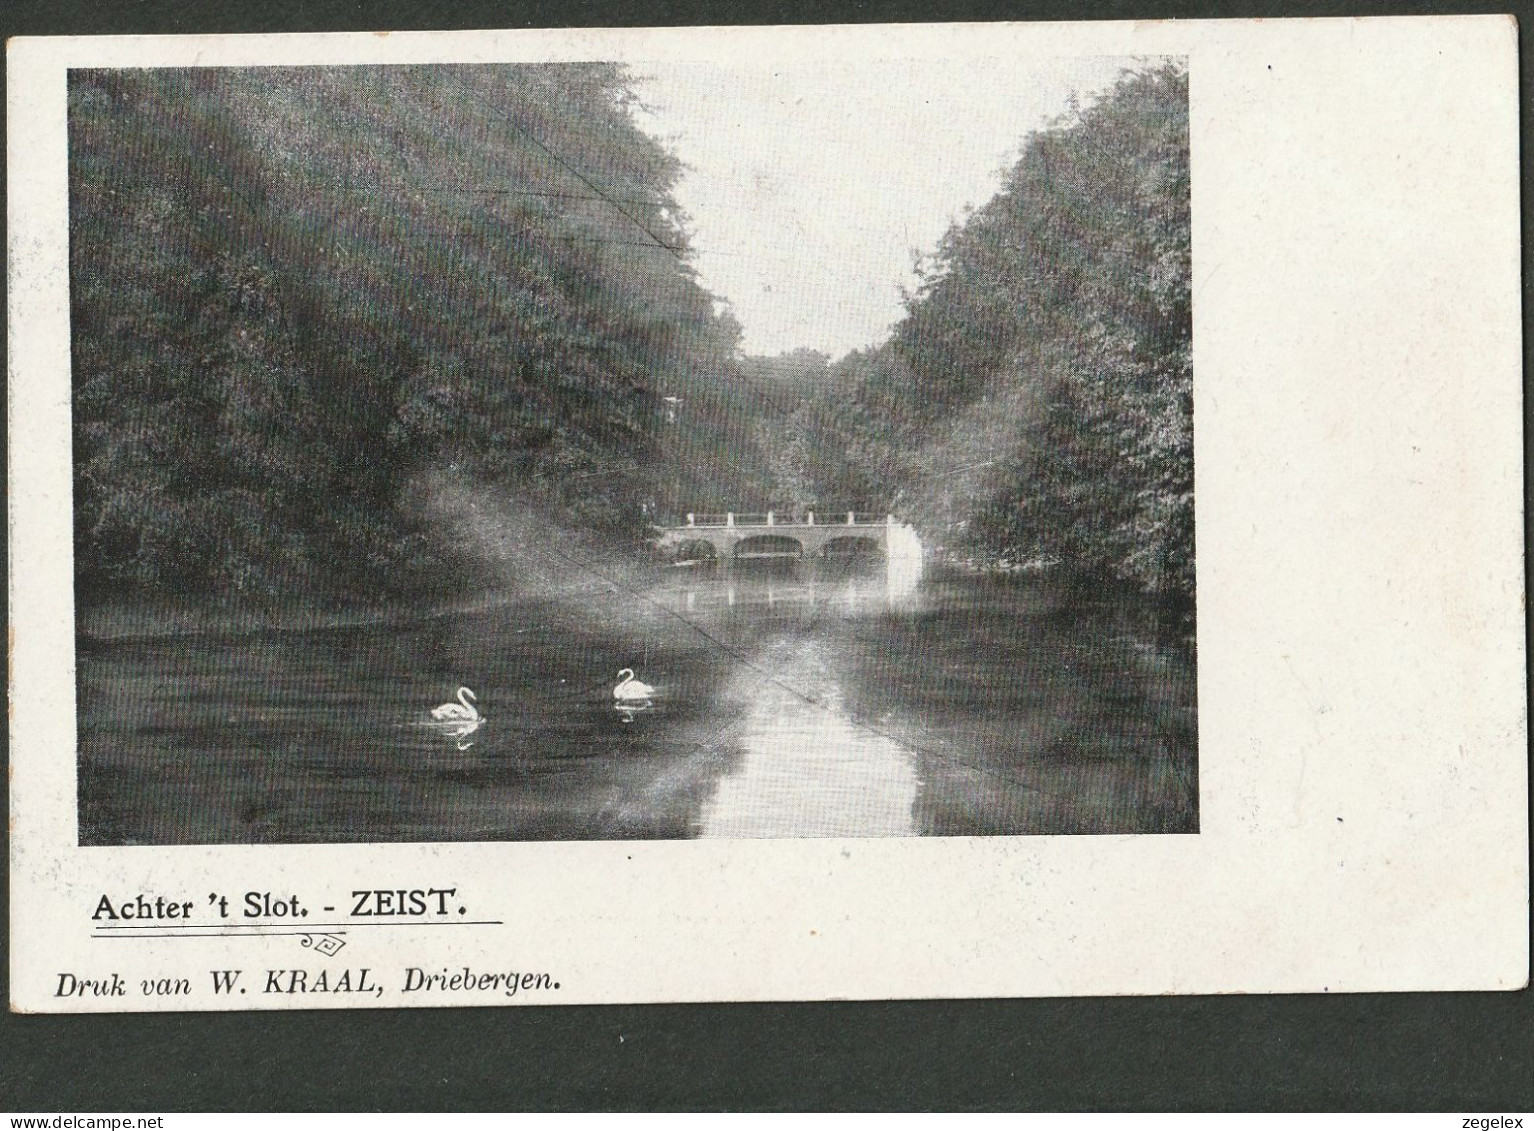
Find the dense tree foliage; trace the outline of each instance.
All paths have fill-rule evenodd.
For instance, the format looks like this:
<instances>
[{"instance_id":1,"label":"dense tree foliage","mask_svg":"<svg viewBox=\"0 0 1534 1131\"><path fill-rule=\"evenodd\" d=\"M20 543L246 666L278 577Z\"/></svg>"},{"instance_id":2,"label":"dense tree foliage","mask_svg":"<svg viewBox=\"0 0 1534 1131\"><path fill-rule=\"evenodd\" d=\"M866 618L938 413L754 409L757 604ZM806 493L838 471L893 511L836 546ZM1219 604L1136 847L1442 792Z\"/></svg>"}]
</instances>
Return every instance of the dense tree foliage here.
<instances>
[{"instance_id":1,"label":"dense tree foliage","mask_svg":"<svg viewBox=\"0 0 1534 1131\"><path fill-rule=\"evenodd\" d=\"M195 592L389 592L443 572L442 553L412 505L412 484L441 468L515 486L589 528L636 530L646 502L703 485L728 494L742 472L714 421L731 417L730 385L717 376L733 362L739 330L688 267L685 225L671 196L677 160L635 126L625 72L612 64L534 66L74 71L70 86L71 234L77 565L85 592L152 586ZM692 409L680 418L666 406L685 399Z\"/></svg>"},{"instance_id":2,"label":"dense tree foliage","mask_svg":"<svg viewBox=\"0 0 1534 1131\"><path fill-rule=\"evenodd\" d=\"M952 556L991 563L1040 561L1174 595L1192 596L1193 548L1187 84L1181 67L1127 74L1103 97L1027 139L996 196L952 227L928 261L888 342L834 361L807 349L773 358L739 358L739 329L727 307L698 284L673 188L677 159L636 126L626 72L614 64L72 72L69 96L77 569L86 595L137 587L199 593L394 594L452 574L452 551L423 518L421 486L446 471L506 489L576 526L638 541L648 518L690 510L894 511Z\"/></svg>"},{"instance_id":3,"label":"dense tree foliage","mask_svg":"<svg viewBox=\"0 0 1534 1131\"><path fill-rule=\"evenodd\" d=\"M794 469L820 468L811 488L795 481L787 492L804 501L895 510L954 555L992 563L1057 562L1081 573L1125 579L1147 590L1191 597L1193 581L1191 334L1187 91L1185 71L1175 66L1126 76L1098 102L1028 139L998 194L951 229L928 263L889 342L842 358L797 410L820 460L788 460Z\"/></svg>"}]
</instances>

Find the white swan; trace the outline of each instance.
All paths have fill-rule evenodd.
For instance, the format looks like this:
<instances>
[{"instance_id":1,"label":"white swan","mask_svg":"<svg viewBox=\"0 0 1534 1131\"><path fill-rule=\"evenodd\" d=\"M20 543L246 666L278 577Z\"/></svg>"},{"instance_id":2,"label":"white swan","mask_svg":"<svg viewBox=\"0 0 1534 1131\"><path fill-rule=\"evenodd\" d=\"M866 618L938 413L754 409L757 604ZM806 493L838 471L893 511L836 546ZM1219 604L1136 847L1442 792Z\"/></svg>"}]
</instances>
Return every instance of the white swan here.
<instances>
[{"instance_id":1,"label":"white swan","mask_svg":"<svg viewBox=\"0 0 1534 1131\"><path fill-rule=\"evenodd\" d=\"M484 718L471 701L477 698L472 690L466 687L460 687L457 693L459 701L446 703L432 709L431 714L434 719L441 721L477 721Z\"/></svg>"},{"instance_id":2,"label":"white swan","mask_svg":"<svg viewBox=\"0 0 1534 1131\"><path fill-rule=\"evenodd\" d=\"M654 688L647 684L637 680L633 669L625 668L618 673L619 682L613 691L613 697L621 703L647 702L654 697Z\"/></svg>"}]
</instances>

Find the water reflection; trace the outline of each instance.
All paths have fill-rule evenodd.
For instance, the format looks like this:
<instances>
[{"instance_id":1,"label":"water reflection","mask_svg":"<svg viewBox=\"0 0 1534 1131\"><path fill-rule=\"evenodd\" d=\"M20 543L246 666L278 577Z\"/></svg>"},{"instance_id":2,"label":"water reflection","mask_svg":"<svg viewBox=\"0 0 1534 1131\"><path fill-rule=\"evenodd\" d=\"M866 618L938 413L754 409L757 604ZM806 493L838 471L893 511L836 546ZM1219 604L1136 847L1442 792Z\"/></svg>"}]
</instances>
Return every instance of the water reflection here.
<instances>
[{"instance_id":1,"label":"water reflection","mask_svg":"<svg viewBox=\"0 0 1534 1131\"><path fill-rule=\"evenodd\" d=\"M731 693L748 704L735 739L742 753L703 807L698 832L703 837L758 838L852 836L905 836L917 833L913 811L919 780L910 754L888 738L854 722L843 703L843 693L826 664L822 644L799 641L770 648L732 682Z\"/></svg>"},{"instance_id":2,"label":"water reflection","mask_svg":"<svg viewBox=\"0 0 1534 1131\"><path fill-rule=\"evenodd\" d=\"M696 569L672 574L658 596L683 615L710 614L739 607L752 617L776 610L786 617L799 612L857 615L889 610L908 610L916 608L921 575L919 562L898 567L882 558L847 557L814 561L795 561Z\"/></svg>"},{"instance_id":3,"label":"water reflection","mask_svg":"<svg viewBox=\"0 0 1534 1131\"><path fill-rule=\"evenodd\" d=\"M481 714L472 718L439 720L433 719L420 725L439 734L445 739L454 741L459 751L466 751L475 744L471 737L483 726L486 720Z\"/></svg>"},{"instance_id":4,"label":"water reflection","mask_svg":"<svg viewBox=\"0 0 1534 1131\"><path fill-rule=\"evenodd\" d=\"M1195 703L1191 655L1156 643L1134 603L1094 602L1041 581L1003 583L951 574L908 583L890 560L773 563L715 572L663 568L624 590L594 590L578 600L511 598L442 616L332 630L87 641L79 649L81 843L126 844L1019 834L1033 832L1188 831L1196 827ZM464 680L476 688L484 713L476 719L432 720L430 710ZM615 699L613 673L631 664L654 695L636 703Z\"/></svg>"},{"instance_id":5,"label":"water reflection","mask_svg":"<svg viewBox=\"0 0 1534 1131\"><path fill-rule=\"evenodd\" d=\"M655 710L655 704L649 700L640 702L636 701L615 703L615 709L624 723L632 723L637 716Z\"/></svg>"},{"instance_id":6,"label":"water reflection","mask_svg":"<svg viewBox=\"0 0 1534 1131\"><path fill-rule=\"evenodd\" d=\"M920 574L920 544L900 544L901 558L853 551L809 560L763 560L706 571L694 569L678 575L663 597L674 610L736 649L736 668L719 696L735 719L728 744L737 755L720 776L697 821L697 836L743 838L914 835L918 777L911 754L893 740L854 720L837 677L827 633L837 624L914 606Z\"/></svg>"}]
</instances>

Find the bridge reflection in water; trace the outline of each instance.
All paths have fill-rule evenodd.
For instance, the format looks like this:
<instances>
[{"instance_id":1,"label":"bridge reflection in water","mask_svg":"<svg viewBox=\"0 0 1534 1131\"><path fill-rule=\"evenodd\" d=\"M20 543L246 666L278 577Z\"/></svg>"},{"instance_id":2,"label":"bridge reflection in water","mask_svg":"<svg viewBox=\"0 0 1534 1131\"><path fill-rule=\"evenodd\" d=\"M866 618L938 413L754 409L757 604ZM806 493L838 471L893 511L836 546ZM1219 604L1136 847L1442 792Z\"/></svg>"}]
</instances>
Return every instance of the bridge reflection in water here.
<instances>
[{"instance_id":1,"label":"bridge reflection in water","mask_svg":"<svg viewBox=\"0 0 1534 1131\"><path fill-rule=\"evenodd\" d=\"M703 805L693 832L704 837L904 836L919 832L913 810L920 783L913 755L896 741L854 717L845 681L859 664L848 636L850 624L915 605L922 566L921 544L909 527L886 518L864 522L858 515L838 524L731 515L728 522L674 528L663 541L671 559L663 598L670 608L730 650L736 661L719 697L729 722L719 737L720 748L736 752Z\"/></svg>"}]
</instances>

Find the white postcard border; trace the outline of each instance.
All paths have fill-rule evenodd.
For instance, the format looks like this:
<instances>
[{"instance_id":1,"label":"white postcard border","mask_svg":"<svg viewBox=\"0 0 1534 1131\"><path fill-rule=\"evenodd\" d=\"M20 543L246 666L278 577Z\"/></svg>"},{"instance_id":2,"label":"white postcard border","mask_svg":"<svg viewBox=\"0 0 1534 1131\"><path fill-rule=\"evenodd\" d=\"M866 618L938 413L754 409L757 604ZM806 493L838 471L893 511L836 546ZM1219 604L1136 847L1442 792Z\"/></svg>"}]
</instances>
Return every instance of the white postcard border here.
<instances>
[{"instance_id":1,"label":"white postcard border","mask_svg":"<svg viewBox=\"0 0 1534 1131\"><path fill-rule=\"evenodd\" d=\"M1516 31L1510 17L1371 20L674 30L18 40L9 46L11 738L11 1003L22 1011L119 1010L1516 988L1528 979L1528 941L1519 214ZM950 53L1180 55L1189 58L1192 114L1201 828L1197 836L81 848L76 846L64 104L66 67L576 59L770 61L775 51L828 62ZM339 906L355 890L446 889L478 926L352 925L344 951L324 957L315 938L93 939L90 915L100 895L187 898L266 892ZM548 975L530 986L406 992L409 969ZM346 992L266 993L267 970L351 971ZM123 982L125 994L60 996L60 974ZM243 970L245 994L210 991L211 970ZM186 976L196 992L162 999L139 987ZM359 968L380 993L355 992Z\"/></svg>"}]
</instances>

